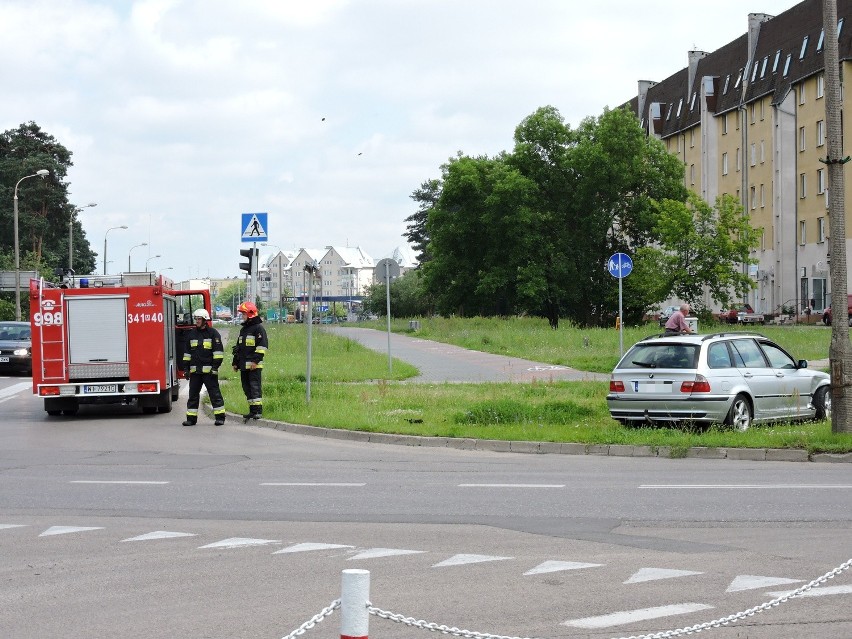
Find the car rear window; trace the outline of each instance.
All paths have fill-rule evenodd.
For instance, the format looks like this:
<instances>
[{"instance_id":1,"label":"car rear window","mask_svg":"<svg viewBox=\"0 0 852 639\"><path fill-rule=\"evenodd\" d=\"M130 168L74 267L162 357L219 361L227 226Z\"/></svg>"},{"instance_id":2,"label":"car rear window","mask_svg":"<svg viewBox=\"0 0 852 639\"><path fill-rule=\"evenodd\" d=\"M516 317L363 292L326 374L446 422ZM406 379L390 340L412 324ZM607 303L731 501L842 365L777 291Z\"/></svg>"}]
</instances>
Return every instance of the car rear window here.
<instances>
[{"instance_id":1,"label":"car rear window","mask_svg":"<svg viewBox=\"0 0 852 639\"><path fill-rule=\"evenodd\" d=\"M690 369L696 367L699 349L698 345L688 344L662 343L636 344L620 363L618 368L623 369L670 368L679 369Z\"/></svg>"}]
</instances>

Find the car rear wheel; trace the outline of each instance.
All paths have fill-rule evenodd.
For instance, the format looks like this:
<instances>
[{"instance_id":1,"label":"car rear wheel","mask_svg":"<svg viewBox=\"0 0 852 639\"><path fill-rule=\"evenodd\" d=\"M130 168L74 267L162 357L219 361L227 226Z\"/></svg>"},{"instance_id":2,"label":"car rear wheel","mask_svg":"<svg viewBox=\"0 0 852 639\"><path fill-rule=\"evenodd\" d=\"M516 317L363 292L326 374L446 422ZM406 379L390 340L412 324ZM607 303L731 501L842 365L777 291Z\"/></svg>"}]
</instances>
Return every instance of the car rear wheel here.
<instances>
[{"instance_id":1,"label":"car rear wheel","mask_svg":"<svg viewBox=\"0 0 852 639\"><path fill-rule=\"evenodd\" d=\"M819 388L814 395L813 402L816 410L815 417L816 420L823 420L831 418L831 398L829 386L824 386Z\"/></svg>"},{"instance_id":2,"label":"car rear wheel","mask_svg":"<svg viewBox=\"0 0 852 639\"><path fill-rule=\"evenodd\" d=\"M727 416L725 423L740 431L745 431L749 429L751 425L753 417L751 405L747 396L741 394L736 396Z\"/></svg>"}]
</instances>

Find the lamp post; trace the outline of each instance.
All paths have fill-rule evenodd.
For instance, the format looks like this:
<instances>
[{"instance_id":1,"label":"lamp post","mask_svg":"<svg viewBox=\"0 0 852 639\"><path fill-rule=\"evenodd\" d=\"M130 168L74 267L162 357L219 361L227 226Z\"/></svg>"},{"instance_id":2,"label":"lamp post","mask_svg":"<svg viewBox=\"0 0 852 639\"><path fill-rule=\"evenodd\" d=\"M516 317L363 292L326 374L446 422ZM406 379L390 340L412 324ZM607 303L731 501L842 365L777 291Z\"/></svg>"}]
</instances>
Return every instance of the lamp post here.
<instances>
[{"instance_id":1,"label":"lamp post","mask_svg":"<svg viewBox=\"0 0 852 639\"><path fill-rule=\"evenodd\" d=\"M73 230L74 214L73 212L69 221L69 254L68 269L73 271ZM74 213L78 213L81 212L83 208L88 208L97 206L97 203L90 203L80 207L75 207Z\"/></svg>"},{"instance_id":2,"label":"lamp post","mask_svg":"<svg viewBox=\"0 0 852 639\"><path fill-rule=\"evenodd\" d=\"M131 260L132 252L135 248L143 247L149 245L145 242L142 243L134 246L130 248L128 255L128 272L132 272L131 264Z\"/></svg>"},{"instance_id":3,"label":"lamp post","mask_svg":"<svg viewBox=\"0 0 852 639\"><path fill-rule=\"evenodd\" d=\"M148 272L148 264L151 260L162 257L158 254L150 257L146 259L145 267L145 271Z\"/></svg>"},{"instance_id":4,"label":"lamp post","mask_svg":"<svg viewBox=\"0 0 852 639\"><path fill-rule=\"evenodd\" d=\"M13 201L13 214L15 261L15 277L16 299L16 321L21 321L20 292L20 254L19 241L18 218L18 187L23 180L30 178L40 176L43 178L49 175L49 171L45 169L40 169L34 174L22 177L15 185Z\"/></svg>"},{"instance_id":5,"label":"lamp post","mask_svg":"<svg viewBox=\"0 0 852 639\"><path fill-rule=\"evenodd\" d=\"M107 260L107 238L108 234L111 230L124 229L126 230L128 228L125 224L120 226L114 227L109 228L105 233L104 243L103 262L103 274L106 275L107 273L107 266L109 262Z\"/></svg>"}]
</instances>

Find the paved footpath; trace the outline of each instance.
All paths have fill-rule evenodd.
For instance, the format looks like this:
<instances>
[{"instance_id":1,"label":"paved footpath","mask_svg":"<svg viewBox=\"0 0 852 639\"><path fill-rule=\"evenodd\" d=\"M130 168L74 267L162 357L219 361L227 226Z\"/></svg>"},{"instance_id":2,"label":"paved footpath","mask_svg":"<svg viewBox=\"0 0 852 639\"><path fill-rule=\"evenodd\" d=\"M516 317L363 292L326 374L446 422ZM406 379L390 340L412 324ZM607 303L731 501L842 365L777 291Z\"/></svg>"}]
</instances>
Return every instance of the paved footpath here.
<instances>
[{"instance_id":1,"label":"paved footpath","mask_svg":"<svg viewBox=\"0 0 852 639\"><path fill-rule=\"evenodd\" d=\"M608 381L610 376L606 374L581 371L565 366L548 364L517 358L481 352L391 332L390 339L391 356L418 367L420 375L407 381L432 383L441 382L528 382L533 380ZM335 326L322 329L352 339L373 350L388 353L388 333L372 329Z\"/></svg>"}]
</instances>

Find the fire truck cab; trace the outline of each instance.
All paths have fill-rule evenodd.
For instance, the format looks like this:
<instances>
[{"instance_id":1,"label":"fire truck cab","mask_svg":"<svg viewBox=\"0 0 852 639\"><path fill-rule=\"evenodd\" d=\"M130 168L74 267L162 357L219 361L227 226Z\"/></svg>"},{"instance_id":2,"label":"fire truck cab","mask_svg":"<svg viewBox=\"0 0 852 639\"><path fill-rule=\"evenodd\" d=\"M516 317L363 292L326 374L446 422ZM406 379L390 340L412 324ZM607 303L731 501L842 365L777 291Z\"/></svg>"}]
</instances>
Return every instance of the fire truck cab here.
<instances>
[{"instance_id":1,"label":"fire truck cab","mask_svg":"<svg viewBox=\"0 0 852 639\"><path fill-rule=\"evenodd\" d=\"M30 300L32 337L33 393L44 399L44 407L48 415L75 415L82 404L135 403L143 413L169 412L179 396L179 379L183 376L181 363L187 334L194 325L192 314L198 307L211 311L209 290L174 290L172 281L154 273L144 272L105 276L67 277L60 286L39 279L30 281Z\"/></svg>"}]
</instances>

